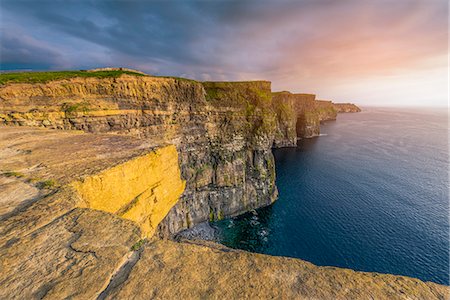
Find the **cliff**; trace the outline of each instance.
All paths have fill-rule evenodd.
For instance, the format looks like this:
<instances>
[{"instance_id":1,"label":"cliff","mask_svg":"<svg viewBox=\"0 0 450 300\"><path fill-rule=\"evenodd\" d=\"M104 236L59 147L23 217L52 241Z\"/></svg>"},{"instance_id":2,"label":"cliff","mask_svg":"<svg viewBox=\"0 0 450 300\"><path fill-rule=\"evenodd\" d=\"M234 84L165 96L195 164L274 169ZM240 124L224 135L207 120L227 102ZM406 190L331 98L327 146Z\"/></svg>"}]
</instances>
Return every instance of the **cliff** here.
<instances>
[{"instance_id":1,"label":"cliff","mask_svg":"<svg viewBox=\"0 0 450 300\"><path fill-rule=\"evenodd\" d=\"M325 121L336 120L338 111L335 109L335 104L330 101L320 100L315 100L316 96L312 94L293 94L289 92L277 92L273 94L273 106L277 116L277 130L274 142L274 147L283 147L296 146L298 139L315 137L320 135L320 124Z\"/></svg>"},{"instance_id":2,"label":"cliff","mask_svg":"<svg viewBox=\"0 0 450 300\"><path fill-rule=\"evenodd\" d=\"M0 299L41 299L194 298L312 298L443 299L449 295L447 287L406 277L361 272L329 267L318 267L300 260L249 253L230 249L212 243L167 241L159 238L206 220L219 219L272 203L276 199L275 172L271 146L276 145L294 145L298 137L308 135L302 124L314 127L332 114L328 103L317 103L312 95L271 95L270 82L197 82L183 79L154 77L124 73L105 76L89 72L81 78L52 73L50 81L33 74L31 83L21 77L0 86L0 166L0 256L2 265Z\"/></svg>"},{"instance_id":3,"label":"cliff","mask_svg":"<svg viewBox=\"0 0 450 300\"><path fill-rule=\"evenodd\" d=\"M68 212L75 207L95 209L111 213L132 221L140 227L143 236L151 238L157 226L179 199L185 187L178 164L178 153L173 145L156 148L143 145L141 141L125 136L101 135L84 135L79 133L60 131L52 131L35 128L12 127L1 128L0 135L2 148L0 166L1 173L0 182L5 187L1 194L0 220L5 220L0 227L5 238L27 230L27 225L38 226ZM23 223L18 228L14 228L17 220ZM48 203L52 203L52 211L46 208Z\"/></svg>"},{"instance_id":4,"label":"cliff","mask_svg":"<svg viewBox=\"0 0 450 300\"><path fill-rule=\"evenodd\" d=\"M350 103L333 103L334 109L339 113L350 113L361 112L361 109L354 104Z\"/></svg>"},{"instance_id":5,"label":"cliff","mask_svg":"<svg viewBox=\"0 0 450 300\"><path fill-rule=\"evenodd\" d=\"M187 182L183 195L160 225L158 231L161 236L167 236L204 221L221 219L272 203L277 197L274 162L270 147L296 146L297 139L313 137L320 135L320 122L336 118L336 111L331 101L316 100L313 94L271 93L270 81L245 82L200 82L177 78L152 77L126 70L110 69L96 72L65 72L33 73L22 76L9 74L0 81L4 83L0 88L0 124L43 127L55 129L80 130L91 133L110 133L140 137L149 146L157 147L169 144L175 145L178 152L182 179Z\"/></svg>"},{"instance_id":6,"label":"cliff","mask_svg":"<svg viewBox=\"0 0 450 300\"><path fill-rule=\"evenodd\" d=\"M139 203L148 192L141 186L152 186L154 180L169 194L156 192L154 197L147 197L150 206L149 217L160 214L159 206L165 212L173 202L172 191L183 185L177 165L173 163L174 147L170 146L154 149L143 146L142 141L136 138L116 135L92 134L24 127L1 127L0 132L0 170L6 170L0 175L2 208L5 202L9 203L9 211L3 211L0 220L0 250L2 271L0 275L0 299L126 299L223 298L264 298L403 299L445 299L448 295L448 287L400 276L366 273L331 267L318 267L302 260L257 254L234 250L213 243L161 240L154 237L147 240L146 226L138 218L124 217L114 205L127 202L131 208L135 198ZM102 177L103 186L99 188L99 197L92 197L91 188ZM108 190L112 192L111 196L105 197ZM77 189L84 184L88 186Z\"/></svg>"},{"instance_id":7,"label":"cliff","mask_svg":"<svg viewBox=\"0 0 450 300\"><path fill-rule=\"evenodd\" d=\"M336 120L337 116L337 112L332 101L326 100L316 100L315 103L315 110L318 115L320 122L334 120Z\"/></svg>"},{"instance_id":8,"label":"cliff","mask_svg":"<svg viewBox=\"0 0 450 300\"><path fill-rule=\"evenodd\" d=\"M8 125L22 125L61 129L81 130L92 133L109 133L131 135L141 138L147 145L155 147L168 144L174 144L178 150L181 173L186 185L183 195L160 226L159 234L166 236L204 221L224 218L272 203L277 197L274 163L271 148L275 133L275 114L272 109L270 82L252 82L220 83L209 82L201 83L190 80L123 74L118 77L78 77L40 83L8 83L0 87L0 123Z\"/></svg>"}]
</instances>

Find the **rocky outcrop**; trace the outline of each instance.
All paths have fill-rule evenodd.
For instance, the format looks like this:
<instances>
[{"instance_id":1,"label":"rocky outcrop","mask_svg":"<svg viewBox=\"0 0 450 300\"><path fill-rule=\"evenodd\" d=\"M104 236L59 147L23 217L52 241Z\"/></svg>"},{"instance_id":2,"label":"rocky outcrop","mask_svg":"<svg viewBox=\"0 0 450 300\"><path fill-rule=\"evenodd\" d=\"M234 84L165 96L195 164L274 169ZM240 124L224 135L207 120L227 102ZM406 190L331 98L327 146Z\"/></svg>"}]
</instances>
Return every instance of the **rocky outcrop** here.
<instances>
[{"instance_id":1,"label":"rocky outcrop","mask_svg":"<svg viewBox=\"0 0 450 300\"><path fill-rule=\"evenodd\" d=\"M184 79L123 75L117 78L75 78L36 84L8 84L0 87L0 122L7 125L22 125L61 129L81 130L94 133L115 133L140 137L147 145L155 147L168 144L174 144L180 154L179 160L182 177L186 182L186 191L161 225L159 231L161 235L168 235L201 222L239 214L251 209L267 205L277 198L274 163L271 148L276 130L275 115L271 105L272 100L270 82L202 83Z\"/></svg>"},{"instance_id":2,"label":"rocky outcrop","mask_svg":"<svg viewBox=\"0 0 450 300\"><path fill-rule=\"evenodd\" d=\"M178 155L175 146L171 145L156 149L150 153L137 157L117 166L74 182L72 185L77 193L83 200L87 207L116 214L126 219L133 221L139 225L144 235L148 237L152 236L160 222L164 219L169 211L178 201L185 188L185 182L181 180L178 164Z\"/></svg>"},{"instance_id":3,"label":"rocky outcrop","mask_svg":"<svg viewBox=\"0 0 450 300\"><path fill-rule=\"evenodd\" d=\"M95 135L86 135L64 132L52 132L47 130L19 127L15 128L1 128L0 135L2 149L0 167L0 182L7 179L10 190L16 188L15 199L1 199L8 202L8 209L2 209L3 213L0 218L7 220L0 225L4 236L18 235L17 230L27 230L26 222L33 227L51 220L77 207L94 209L111 213L132 221L140 227L143 236L151 237L158 225L178 200L184 190L185 182L181 180L181 174L178 164L178 153L173 145L157 148L146 147L138 140L123 136ZM21 218L21 228L14 228L17 218ZM30 191L37 189L44 192L29 195ZM46 210L51 202L52 210ZM16 144L19 139L21 144Z\"/></svg>"},{"instance_id":4,"label":"rocky outcrop","mask_svg":"<svg viewBox=\"0 0 450 300\"><path fill-rule=\"evenodd\" d=\"M334 109L339 113L350 113L361 112L361 109L357 106L355 104L349 103L333 103Z\"/></svg>"}]
</instances>

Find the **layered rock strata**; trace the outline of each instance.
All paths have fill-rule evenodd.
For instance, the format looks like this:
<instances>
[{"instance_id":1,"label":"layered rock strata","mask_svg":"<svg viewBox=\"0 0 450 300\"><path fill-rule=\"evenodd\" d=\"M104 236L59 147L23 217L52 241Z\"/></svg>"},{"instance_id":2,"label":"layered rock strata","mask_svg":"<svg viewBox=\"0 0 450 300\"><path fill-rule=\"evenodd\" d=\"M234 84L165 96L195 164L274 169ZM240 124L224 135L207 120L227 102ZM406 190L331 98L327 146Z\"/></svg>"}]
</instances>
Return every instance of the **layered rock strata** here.
<instances>
[{"instance_id":1,"label":"layered rock strata","mask_svg":"<svg viewBox=\"0 0 450 300\"><path fill-rule=\"evenodd\" d=\"M186 182L185 192L160 227L159 233L166 236L203 221L219 219L272 203L276 198L274 159L271 150L276 128L276 117L271 105L272 100L270 82L202 83L184 79L123 75L118 78L77 78L33 84L20 83L3 85L0 89L0 122L7 125L24 125L60 129L82 130L86 132L126 134L139 137L149 146L174 144L180 154L179 159L182 177Z\"/></svg>"},{"instance_id":2,"label":"layered rock strata","mask_svg":"<svg viewBox=\"0 0 450 300\"><path fill-rule=\"evenodd\" d=\"M22 233L45 224L77 207L94 209L111 213L132 221L138 225L144 237L151 237L158 225L176 203L183 192L185 185L178 164L178 153L173 145L156 148L145 147L140 140L124 136L102 135L88 135L77 133L23 127L11 128L3 127L0 131L0 182L7 186L6 190L15 194L2 192L0 220L4 220L0 226L1 233L5 240L14 238Z\"/></svg>"},{"instance_id":3,"label":"layered rock strata","mask_svg":"<svg viewBox=\"0 0 450 300\"><path fill-rule=\"evenodd\" d=\"M157 147L168 144L176 145L182 177L186 182L185 192L158 229L160 235L167 236L204 221L221 219L272 203L277 197L274 162L270 147L296 146L297 139L319 136L320 132L320 122L336 118L336 110L330 101L315 100L315 95L284 92L271 94L270 82L199 82L183 79L124 74L113 78L78 77L41 83L11 83L0 86L0 123L7 125L35 126L57 129L81 130L92 133L110 133L140 137L149 146Z\"/></svg>"}]
</instances>

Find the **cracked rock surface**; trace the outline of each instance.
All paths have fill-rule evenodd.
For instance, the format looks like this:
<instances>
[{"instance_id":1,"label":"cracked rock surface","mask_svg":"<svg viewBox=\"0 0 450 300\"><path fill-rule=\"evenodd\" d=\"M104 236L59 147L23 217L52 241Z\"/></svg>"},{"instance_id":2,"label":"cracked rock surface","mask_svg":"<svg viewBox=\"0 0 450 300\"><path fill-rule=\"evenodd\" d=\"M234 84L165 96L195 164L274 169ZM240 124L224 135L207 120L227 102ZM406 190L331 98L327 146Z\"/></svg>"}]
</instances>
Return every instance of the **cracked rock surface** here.
<instances>
[{"instance_id":1,"label":"cracked rock surface","mask_svg":"<svg viewBox=\"0 0 450 300\"><path fill-rule=\"evenodd\" d=\"M298 259L271 256L230 249L214 243L198 241L187 241L177 242L155 238L138 247L134 247L140 239L140 229L132 222L108 213L89 209L76 208L49 223L25 235L17 238L1 248L0 298L5 299L215 299L420 299L448 299L448 287L407 277L355 271L331 267L320 267Z\"/></svg>"},{"instance_id":2,"label":"cracked rock surface","mask_svg":"<svg viewBox=\"0 0 450 300\"><path fill-rule=\"evenodd\" d=\"M111 290L106 299L129 299L133 298L144 299L447 299L449 288L432 283L425 283L420 280L406 277L373 273L357 272L351 270L331 267L320 267L298 259L271 256L230 249L210 242L176 242L161 240L149 243L145 246L139 259L130 272L128 278L119 286Z\"/></svg>"},{"instance_id":3,"label":"cracked rock surface","mask_svg":"<svg viewBox=\"0 0 450 300\"><path fill-rule=\"evenodd\" d=\"M24 236L18 237L0 250L2 272L0 274L0 299L53 299L76 298L80 299L95 298L109 281L111 276L123 257L128 254L132 246L140 237L139 229L131 222L103 212L79 208L73 210L42 227Z\"/></svg>"}]
</instances>

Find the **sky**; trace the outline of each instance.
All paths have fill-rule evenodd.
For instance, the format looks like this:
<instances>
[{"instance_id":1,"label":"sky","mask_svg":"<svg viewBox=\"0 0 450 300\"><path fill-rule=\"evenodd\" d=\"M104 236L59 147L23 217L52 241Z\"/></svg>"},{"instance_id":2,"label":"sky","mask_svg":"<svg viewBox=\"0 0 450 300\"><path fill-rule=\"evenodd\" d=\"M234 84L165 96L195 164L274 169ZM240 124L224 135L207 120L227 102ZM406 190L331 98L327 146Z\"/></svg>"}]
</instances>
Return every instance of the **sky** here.
<instances>
[{"instance_id":1,"label":"sky","mask_svg":"<svg viewBox=\"0 0 450 300\"><path fill-rule=\"evenodd\" d=\"M274 91L287 90L292 92L317 94L317 98L375 106L448 106L448 22L449 6L447 0L286 0L147 1L81 0L77 1L1 0L0 5L0 66L1 70L70 70L112 66L134 68L150 74L178 76L201 80L270 80Z\"/></svg>"}]
</instances>

